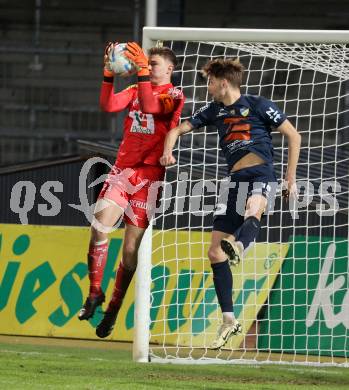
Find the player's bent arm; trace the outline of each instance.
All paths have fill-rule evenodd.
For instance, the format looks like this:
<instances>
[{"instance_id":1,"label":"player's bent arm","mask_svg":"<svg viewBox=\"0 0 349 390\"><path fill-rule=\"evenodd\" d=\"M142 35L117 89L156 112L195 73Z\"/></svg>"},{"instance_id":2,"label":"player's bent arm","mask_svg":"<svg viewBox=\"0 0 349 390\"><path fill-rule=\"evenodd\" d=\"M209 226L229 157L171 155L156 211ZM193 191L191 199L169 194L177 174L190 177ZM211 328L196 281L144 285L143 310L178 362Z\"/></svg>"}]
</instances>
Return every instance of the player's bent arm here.
<instances>
[{"instance_id":1,"label":"player's bent arm","mask_svg":"<svg viewBox=\"0 0 349 390\"><path fill-rule=\"evenodd\" d=\"M164 144L164 148L163 155L160 159L160 164L164 166L173 165L176 161L172 154L173 149L176 142L179 137L180 136L193 130L193 126L190 122L186 120L176 127L170 130L166 136Z\"/></svg>"},{"instance_id":2,"label":"player's bent arm","mask_svg":"<svg viewBox=\"0 0 349 390\"><path fill-rule=\"evenodd\" d=\"M170 129L177 127L179 123L181 114L184 106L185 98L182 94L180 98L175 100L175 106L174 110L172 114L172 117L170 121L169 128Z\"/></svg>"},{"instance_id":3,"label":"player's bent arm","mask_svg":"<svg viewBox=\"0 0 349 390\"><path fill-rule=\"evenodd\" d=\"M165 101L161 98L165 95L154 95L149 75L149 64L148 59L143 50L136 42L128 42L126 47L125 56L135 63L139 69L137 73L138 79L138 95L141 112L147 114L166 114L172 112L174 107L172 96L166 95Z\"/></svg>"},{"instance_id":4,"label":"player's bent arm","mask_svg":"<svg viewBox=\"0 0 349 390\"><path fill-rule=\"evenodd\" d=\"M110 52L117 44L117 42L108 42L105 48L104 55L104 64L103 75L104 77L101 88L99 101L101 110L107 112L116 112L121 111L126 108L129 104L133 96L133 92L129 88L114 95L114 86L113 88L114 75L111 70L109 56Z\"/></svg>"},{"instance_id":5,"label":"player's bent arm","mask_svg":"<svg viewBox=\"0 0 349 390\"><path fill-rule=\"evenodd\" d=\"M167 114L173 111L174 107L174 99L168 94L164 94L154 95L150 81L141 81L143 82L138 81L138 92L140 108L143 113L152 114Z\"/></svg>"},{"instance_id":6,"label":"player's bent arm","mask_svg":"<svg viewBox=\"0 0 349 390\"><path fill-rule=\"evenodd\" d=\"M277 129L281 134L287 137L288 141L288 164L285 176L285 181L289 182L289 186L295 183L296 179L296 170L298 162L300 150L301 142L301 136L298 132L296 128L292 125L290 121L286 119Z\"/></svg>"},{"instance_id":7,"label":"player's bent arm","mask_svg":"<svg viewBox=\"0 0 349 390\"><path fill-rule=\"evenodd\" d=\"M121 111L127 107L131 101L133 96L132 88L128 88L118 93L114 94L113 83L103 81L100 94L100 107L102 111L109 112L117 112Z\"/></svg>"}]
</instances>

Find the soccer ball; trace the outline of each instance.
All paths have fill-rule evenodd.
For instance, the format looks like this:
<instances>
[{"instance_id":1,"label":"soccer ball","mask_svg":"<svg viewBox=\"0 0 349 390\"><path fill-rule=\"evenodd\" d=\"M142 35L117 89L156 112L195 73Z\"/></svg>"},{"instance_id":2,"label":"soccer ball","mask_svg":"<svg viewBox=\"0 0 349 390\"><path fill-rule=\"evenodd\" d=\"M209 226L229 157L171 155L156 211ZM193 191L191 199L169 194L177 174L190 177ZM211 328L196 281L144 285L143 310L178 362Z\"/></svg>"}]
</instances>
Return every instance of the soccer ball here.
<instances>
[{"instance_id":1,"label":"soccer ball","mask_svg":"<svg viewBox=\"0 0 349 390\"><path fill-rule=\"evenodd\" d=\"M113 73L120 76L129 76L137 72L138 68L136 64L125 56L124 53L126 49L126 43L119 43L114 45L112 49L110 50L109 55L109 59L110 67Z\"/></svg>"}]
</instances>

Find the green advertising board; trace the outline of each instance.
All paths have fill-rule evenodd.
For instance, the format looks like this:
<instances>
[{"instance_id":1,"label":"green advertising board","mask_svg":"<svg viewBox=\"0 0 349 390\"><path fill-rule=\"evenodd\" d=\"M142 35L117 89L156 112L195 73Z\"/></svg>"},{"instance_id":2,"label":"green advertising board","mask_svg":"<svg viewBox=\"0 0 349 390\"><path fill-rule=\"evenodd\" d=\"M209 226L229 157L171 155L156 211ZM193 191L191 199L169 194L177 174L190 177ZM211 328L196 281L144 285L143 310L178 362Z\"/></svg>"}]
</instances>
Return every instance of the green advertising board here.
<instances>
[{"instance_id":1,"label":"green advertising board","mask_svg":"<svg viewBox=\"0 0 349 390\"><path fill-rule=\"evenodd\" d=\"M290 243L289 251L283 264L282 269L270 295L269 301L261 321L260 333L258 337L258 348L279 352L318 355L349 356L349 310L348 241L344 238L309 237L295 236Z\"/></svg>"}]
</instances>

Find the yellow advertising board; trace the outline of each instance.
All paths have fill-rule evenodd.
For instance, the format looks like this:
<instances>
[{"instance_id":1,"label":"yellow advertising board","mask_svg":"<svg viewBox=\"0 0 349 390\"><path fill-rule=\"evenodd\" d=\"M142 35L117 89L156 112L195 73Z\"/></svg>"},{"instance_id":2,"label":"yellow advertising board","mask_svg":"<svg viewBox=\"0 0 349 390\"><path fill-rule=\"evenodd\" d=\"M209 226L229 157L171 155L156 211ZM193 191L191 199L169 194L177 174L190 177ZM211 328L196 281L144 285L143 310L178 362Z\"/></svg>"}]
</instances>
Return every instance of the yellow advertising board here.
<instances>
[{"instance_id":1,"label":"yellow advertising board","mask_svg":"<svg viewBox=\"0 0 349 390\"><path fill-rule=\"evenodd\" d=\"M154 251L152 275L153 283L152 290L158 292L153 297L153 303L151 313L151 342L167 345L185 345L201 347L209 346L212 342L221 320L221 313L218 305L212 277L212 271L206 255L210 241L210 233L178 231L180 232L166 232L153 237L153 247L159 249ZM234 312L242 325L243 333L230 339L229 347L238 348L250 328L256 319L259 311L266 300L279 272L288 250L289 244L268 243L270 244L257 243L249 248L246 252L243 261L236 267L232 267Z\"/></svg>"},{"instance_id":2,"label":"yellow advertising board","mask_svg":"<svg viewBox=\"0 0 349 390\"><path fill-rule=\"evenodd\" d=\"M0 334L82 338L96 338L95 327L103 316L100 310L91 321L78 321L77 314L83 303L88 291L88 274L86 259L89 237L89 228L17 225L0 224ZM153 268L151 323L152 341L169 344L196 345L207 345L206 335L215 333L217 324L217 302L213 286L210 266L206 256L210 234L198 232L172 232L154 233L153 243L154 251L152 260ZM234 269L234 291L235 311L242 322L246 333L266 299L279 271L288 248L288 244L257 244L250 250L242 263ZM111 339L131 341L133 339L134 282L132 282L126 296ZM108 299L112 292L116 269L121 258L123 230L119 230L111 234L107 262L102 286ZM241 338L234 338L236 344L241 342Z\"/></svg>"}]
</instances>

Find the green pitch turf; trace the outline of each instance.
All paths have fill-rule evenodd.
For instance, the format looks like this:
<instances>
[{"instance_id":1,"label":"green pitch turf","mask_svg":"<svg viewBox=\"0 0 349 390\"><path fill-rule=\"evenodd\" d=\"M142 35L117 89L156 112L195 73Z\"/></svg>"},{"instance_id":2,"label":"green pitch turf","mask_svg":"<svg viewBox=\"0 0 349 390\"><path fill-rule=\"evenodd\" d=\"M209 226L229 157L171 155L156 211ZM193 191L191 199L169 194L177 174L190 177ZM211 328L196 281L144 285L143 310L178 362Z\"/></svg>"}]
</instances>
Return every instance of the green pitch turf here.
<instances>
[{"instance_id":1,"label":"green pitch turf","mask_svg":"<svg viewBox=\"0 0 349 390\"><path fill-rule=\"evenodd\" d=\"M67 341L68 346L50 345L37 345L34 338L33 345L27 342L23 345L20 341L12 342L10 338L0 342L0 389L83 389L88 390L109 389L164 389L168 390L173 389L213 389L286 390L295 389L320 390L349 389L349 370L345 368L310 367L266 365L251 366L241 365L211 365L203 366L159 364L139 364L133 363L129 345L121 349L110 349L107 344L96 344L96 349L91 342L85 346Z\"/></svg>"}]
</instances>

